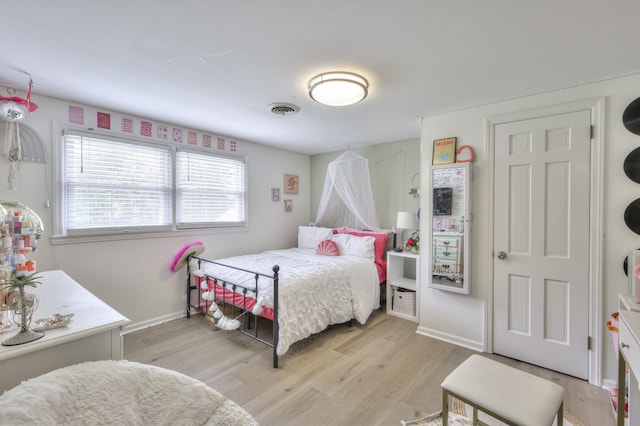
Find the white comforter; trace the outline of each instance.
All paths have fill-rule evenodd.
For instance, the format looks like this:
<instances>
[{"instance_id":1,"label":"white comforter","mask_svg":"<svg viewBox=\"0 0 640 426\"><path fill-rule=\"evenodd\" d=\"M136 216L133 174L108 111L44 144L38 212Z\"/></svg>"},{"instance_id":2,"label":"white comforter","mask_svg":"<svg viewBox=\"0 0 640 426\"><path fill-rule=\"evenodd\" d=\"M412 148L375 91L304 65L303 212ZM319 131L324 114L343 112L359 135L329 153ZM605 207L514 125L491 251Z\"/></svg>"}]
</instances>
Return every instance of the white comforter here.
<instances>
[{"instance_id":1,"label":"white comforter","mask_svg":"<svg viewBox=\"0 0 640 426\"><path fill-rule=\"evenodd\" d=\"M355 318L359 323L364 324L373 310L379 308L379 280L377 270L373 261L358 256L323 256L315 254L315 250L292 248L293 249L268 251L258 254L240 256L216 260L216 262L270 275L274 265L279 265L279 340L277 348L277 355L285 354L292 344L324 329L329 325L343 323ZM205 263L203 267L205 273L239 284L254 288L254 275L230 269L224 269L217 265ZM273 307L272 280L261 277L258 286L258 299L265 298L266 306Z\"/></svg>"}]
</instances>

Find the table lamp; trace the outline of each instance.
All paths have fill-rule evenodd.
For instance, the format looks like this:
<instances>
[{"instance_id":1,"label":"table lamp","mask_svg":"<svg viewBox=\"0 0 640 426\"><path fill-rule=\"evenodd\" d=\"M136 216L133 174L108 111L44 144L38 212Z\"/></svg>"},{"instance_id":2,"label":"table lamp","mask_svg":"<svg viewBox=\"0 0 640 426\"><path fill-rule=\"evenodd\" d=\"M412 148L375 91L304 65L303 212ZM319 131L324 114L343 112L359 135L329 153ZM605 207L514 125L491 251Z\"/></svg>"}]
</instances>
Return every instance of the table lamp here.
<instances>
[{"instance_id":1,"label":"table lamp","mask_svg":"<svg viewBox=\"0 0 640 426\"><path fill-rule=\"evenodd\" d=\"M398 212L396 222L396 229L402 230L401 238L401 242L405 241L404 240L404 229L416 229L416 217L414 213L410 212ZM395 234L394 235L394 251L399 252L403 251L402 244L400 247L396 247Z\"/></svg>"}]
</instances>

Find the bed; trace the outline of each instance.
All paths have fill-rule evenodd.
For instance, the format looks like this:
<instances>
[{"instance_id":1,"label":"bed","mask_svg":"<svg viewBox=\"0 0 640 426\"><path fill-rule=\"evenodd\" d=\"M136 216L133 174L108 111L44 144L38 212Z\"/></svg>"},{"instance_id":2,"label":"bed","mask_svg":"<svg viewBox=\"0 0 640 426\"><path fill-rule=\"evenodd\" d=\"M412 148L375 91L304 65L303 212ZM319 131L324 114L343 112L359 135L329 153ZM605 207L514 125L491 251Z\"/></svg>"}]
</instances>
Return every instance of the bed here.
<instances>
[{"instance_id":1,"label":"bed","mask_svg":"<svg viewBox=\"0 0 640 426\"><path fill-rule=\"evenodd\" d=\"M187 317L194 311L205 315L220 328L227 330L236 329L273 348L273 367L278 368L278 357L284 355L294 343L326 329L329 325L349 323L353 320L364 325L372 312L380 306L380 285L386 278L386 248L388 233L364 231L347 228L329 228L300 226L298 236L298 246L290 249L265 251L260 253L210 260L193 255L188 262L187 271L188 300ZM267 336L257 322L262 319L272 321L271 335Z\"/></svg>"}]
</instances>

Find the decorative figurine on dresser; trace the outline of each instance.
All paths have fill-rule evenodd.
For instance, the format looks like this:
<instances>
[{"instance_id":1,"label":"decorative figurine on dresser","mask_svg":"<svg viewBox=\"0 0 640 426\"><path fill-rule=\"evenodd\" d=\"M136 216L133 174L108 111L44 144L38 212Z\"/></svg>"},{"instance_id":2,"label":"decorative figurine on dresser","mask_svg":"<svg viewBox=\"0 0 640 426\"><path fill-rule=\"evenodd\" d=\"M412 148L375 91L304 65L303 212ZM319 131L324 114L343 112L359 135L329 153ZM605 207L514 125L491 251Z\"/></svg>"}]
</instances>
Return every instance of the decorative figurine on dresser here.
<instances>
[{"instance_id":1,"label":"decorative figurine on dresser","mask_svg":"<svg viewBox=\"0 0 640 426\"><path fill-rule=\"evenodd\" d=\"M0 332L12 330L18 326L19 333L2 341L2 345L11 346L31 342L44 336L43 331L34 331L30 329L32 315L39 305L37 296L26 291L26 287L36 287L39 283L39 278L36 274L36 261L31 257L37 248L37 241L43 233L42 221L37 214L27 207L18 202L6 201L0 201L1 238L0 257Z\"/></svg>"}]
</instances>

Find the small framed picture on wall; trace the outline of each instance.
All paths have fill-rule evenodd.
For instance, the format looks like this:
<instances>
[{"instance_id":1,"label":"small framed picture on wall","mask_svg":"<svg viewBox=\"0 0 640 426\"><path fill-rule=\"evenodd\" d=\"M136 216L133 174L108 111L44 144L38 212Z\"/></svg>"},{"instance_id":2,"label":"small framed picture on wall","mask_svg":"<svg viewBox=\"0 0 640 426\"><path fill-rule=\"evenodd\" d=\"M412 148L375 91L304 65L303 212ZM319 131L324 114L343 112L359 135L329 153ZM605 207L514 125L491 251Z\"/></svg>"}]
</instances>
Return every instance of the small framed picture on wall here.
<instances>
[{"instance_id":1,"label":"small framed picture on wall","mask_svg":"<svg viewBox=\"0 0 640 426\"><path fill-rule=\"evenodd\" d=\"M455 162L456 149L456 145L457 137L449 137L451 138L441 139L435 140L433 144L433 153L432 164L435 165L446 164L450 164Z\"/></svg>"},{"instance_id":2,"label":"small framed picture on wall","mask_svg":"<svg viewBox=\"0 0 640 426\"><path fill-rule=\"evenodd\" d=\"M272 201L280 201L280 188L271 188L271 197Z\"/></svg>"},{"instance_id":3,"label":"small framed picture on wall","mask_svg":"<svg viewBox=\"0 0 640 426\"><path fill-rule=\"evenodd\" d=\"M284 193L287 194L298 194L299 188L299 179L298 175L284 174Z\"/></svg>"},{"instance_id":4,"label":"small framed picture on wall","mask_svg":"<svg viewBox=\"0 0 640 426\"><path fill-rule=\"evenodd\" d=\"M284 205L286 213L287 212L292 212L293 204L292 200L288 199L286 200L284 200Z\"/></svg>"}]
</instances>

